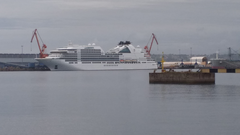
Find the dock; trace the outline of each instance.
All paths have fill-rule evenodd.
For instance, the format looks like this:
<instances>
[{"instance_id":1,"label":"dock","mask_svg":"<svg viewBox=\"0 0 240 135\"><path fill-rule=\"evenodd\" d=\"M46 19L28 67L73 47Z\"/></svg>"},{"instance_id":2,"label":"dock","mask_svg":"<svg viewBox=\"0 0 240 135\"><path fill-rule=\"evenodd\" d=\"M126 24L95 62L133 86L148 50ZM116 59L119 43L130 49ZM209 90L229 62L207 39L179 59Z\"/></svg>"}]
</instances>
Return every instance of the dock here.
<instances>
[{"instance_id":1,"label":"dock","mask_svg":"<svg viewBox=\"0 0 240 135\"><path fill-rule=\"evenodd\" d=\"M149 83L155 84L153 83L168 84L215 84L215 73L211 73L193 72L166 72L158 73L154 72L156 73L149 73Z\"/></svg>"},{"instance_id":2,"label":"dock","mask_svg":"<svg viewBox=\"0 0 240 135\"><path fill-rule=\"evenodd\" d=\"M163 70L163 72L156 72L156 70L155 69L153 73L149 73L149 83L154 84L215 84L215 73L240 73L240 69L198 69L200 70L196 72L192 72L191 70L183 72L167 71Z\"/></svg>"}]
</instances>

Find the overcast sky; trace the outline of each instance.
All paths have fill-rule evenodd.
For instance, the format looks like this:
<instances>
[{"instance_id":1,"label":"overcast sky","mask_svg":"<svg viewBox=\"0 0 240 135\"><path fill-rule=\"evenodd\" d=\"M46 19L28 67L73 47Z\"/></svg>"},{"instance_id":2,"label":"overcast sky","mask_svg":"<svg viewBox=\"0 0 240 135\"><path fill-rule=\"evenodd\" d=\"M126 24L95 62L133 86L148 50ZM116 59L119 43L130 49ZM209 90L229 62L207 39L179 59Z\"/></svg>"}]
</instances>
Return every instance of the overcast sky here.
<instances>
[{"instance_id":1,"label":"overcast sky","mask_svg":"<svg viewBox=\"0 0 240 135\"><path fill-rule=\"evenodd\" d=\"M106 51L117 45L119 41L131 41L133 45L139 45L143 48L149 41L151 34L155 34L159 43L158 47L154 42L152 53L171 53L176 54L180 53L190 54L190 47L193 54L209 54L214 53L218 50L222 53L227 53L227 48L230 47L234 50L239 51L240 47L240 0L0 0L0 53L21 53L23 44L23 53L39 53L35 38L31 45L30 41L33 29L37 28L44 42L47 46L49 51L58 47L62 47L67 45L70 40L75 44L82 44L95 43L100 46Z\"/></svg>"}]
</instances>

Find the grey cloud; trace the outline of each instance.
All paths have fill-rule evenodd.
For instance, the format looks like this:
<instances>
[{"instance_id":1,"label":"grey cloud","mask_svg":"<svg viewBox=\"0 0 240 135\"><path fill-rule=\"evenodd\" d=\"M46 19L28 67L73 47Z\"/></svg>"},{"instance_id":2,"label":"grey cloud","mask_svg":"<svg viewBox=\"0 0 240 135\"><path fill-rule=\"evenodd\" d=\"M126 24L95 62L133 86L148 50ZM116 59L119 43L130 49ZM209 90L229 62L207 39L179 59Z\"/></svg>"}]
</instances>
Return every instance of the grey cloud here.
<instances>
[{"instance_id":1,"label":"grey cloud","mask_svg":"<svg viewBox=\"0 0 240 135\"><path fill-rule=\"evenodd\" d=\"M198 53L212 53L218 48L226 48L226 46L231 46L234 48L239 48L240 24L240 5L238 1L234 0L184 0L136 0L122 1L98 0L94 1L82 0L83 1L72 0L68 1L62 0L29 1L23 0L20 5L18 1L10 6L10 2L0 2L2 4L0 11L4 10L6 12L0 16L0 29L15 29L8 32L20 31L26 34L29 32L31 37L32 30L38 28L44 38L45 42L49 44L49 49L53 49L64 45L70 40L75 43L84 44L91 42L96 42L106 50L116 45L121 40L129 40L136 44L143 46L146 45L150 37L151 33L155 33L159 41L159 46L153 46L153 52L158 53L162 51L169 53L177 53L180 48L182 53L188 53L190 47L198 51ZM6 44L13 46L19 42L23 42L26 37L19 38L15 43L13 41L9 42L10 36L0 40ZM10 11L8 5L16 11ZM5 51L12 51L7 46Z\"/></svg>"}]
</instances>

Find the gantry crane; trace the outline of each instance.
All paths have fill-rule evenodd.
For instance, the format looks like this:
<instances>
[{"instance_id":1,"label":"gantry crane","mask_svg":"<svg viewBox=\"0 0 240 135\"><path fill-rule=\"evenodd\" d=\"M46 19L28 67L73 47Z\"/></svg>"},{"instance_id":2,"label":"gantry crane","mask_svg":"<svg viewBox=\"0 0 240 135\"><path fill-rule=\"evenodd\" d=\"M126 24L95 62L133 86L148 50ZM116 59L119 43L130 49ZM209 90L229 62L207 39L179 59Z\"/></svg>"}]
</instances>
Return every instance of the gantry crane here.
<instances>
[{"instance_id":1,"label":"gantry crane","mask_svg":"<svg viewBox=\"0 0 240 135\"><path fill-rule=\"evenodd\" d=\"M47 47L43 42L37 30L36 28L33 32L33 34L31 40L31 44L35 35L39 49L40 53L40 58L44 58L48 56L49 55L45 52ZM43 44L41 48L38 38L38 36L37 36L38 34Z\"/></svg>"},{"instance_id":2,"label":"gantry crane","mask_svg":"<svg viewBox=\"0 0 240 135\"><path fill-rule=\"evenodd\" d=\"M150 39L152 38L151 44L149 49L148 47L148 43L144 48L145 49L148 56L150 56L150 52L152 47L153 41L155 40L158 46L158 42L155 35L154 34L153 32L152 35ZM149 41L150 41L150 40L149 39Z\"/></svg>"}]
</instances>

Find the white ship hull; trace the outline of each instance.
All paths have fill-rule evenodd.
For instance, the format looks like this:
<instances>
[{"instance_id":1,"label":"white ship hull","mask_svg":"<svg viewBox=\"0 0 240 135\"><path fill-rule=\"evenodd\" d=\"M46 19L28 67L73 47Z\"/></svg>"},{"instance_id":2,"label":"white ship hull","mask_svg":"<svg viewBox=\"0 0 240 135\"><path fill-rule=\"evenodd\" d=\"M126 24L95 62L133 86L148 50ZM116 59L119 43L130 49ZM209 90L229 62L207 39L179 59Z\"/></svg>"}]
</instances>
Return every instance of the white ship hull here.
<instances>
[{"instance_id":1,"label":"white ship hull","mask_svg":"<svg viewBox=\"0 0 240 135\"><path fill-rule=\"evenodd\" d=\"M149 62L131 63L116 63L114 62L110 63L104 62L106 63L100 62L102 63L91 63L93 62L85 63L80 62L69 64L69 62L64 62L66 61L61 59L43 58L37 58L36 60L45 65L52 71L72 71L91 70L142 70L153 69L157 69L157 63L155 62Z\"/></svg>"}]
</instances>

